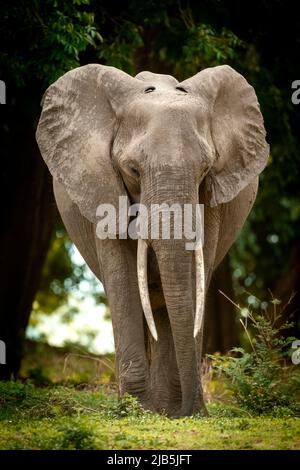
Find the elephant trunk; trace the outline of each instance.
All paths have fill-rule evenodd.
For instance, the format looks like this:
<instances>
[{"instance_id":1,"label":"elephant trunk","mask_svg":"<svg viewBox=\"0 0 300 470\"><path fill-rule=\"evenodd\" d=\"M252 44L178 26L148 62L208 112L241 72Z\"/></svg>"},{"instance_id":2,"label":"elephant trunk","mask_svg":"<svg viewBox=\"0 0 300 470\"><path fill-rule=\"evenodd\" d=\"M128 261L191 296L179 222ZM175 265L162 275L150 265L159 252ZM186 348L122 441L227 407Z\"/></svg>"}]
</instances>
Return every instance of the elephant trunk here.
<instances>
[{"instance_id":1,"label":"elephant trunk","mask_svg":"<svg viewBox=\"0 0 300 470\"><path fill-rule=\"evenodd\" d=\"M199 358L196 357L196 346L193 333L194 333L195 302L193 284L193 251L186 251L182 245L183 241L175 241L170 241L167 243L152 244L157 258L162 285L172 332L175 350L176 360L178 368L181 388L182 400L180 415L188 415L192 414L198 388L198 384L199 378L197 374L198 369L197 366Z\"/></svg>"},{"instance_id":2,"label":"elephant trunk","mask_svg":"<svg viewBox=\"0 0 300 470\"><path fill-rule=\"evenodd\" d=\"M200 357L197 357L197 347L195 338L201 328L203 315L204 299L204 271L202 245L195 250L186 250L186 239L183 233L181 239L174 238L174 228L170 233L170 237L166 239L160 239L138 240L138 276L141 300L147 323L153 337L159 342L150 304L147 281L147 244L151 245L156 257L173 338L176 358L179 374L182 400L180 414L182 416L192 414L196 401L198 391L200 394L200 378L198 374ZM147 204L150 211L150 205L164 202L169 205L178 203L175 198L174 189L177 185L173 183L168 193L165 183L163 196L157 191L152 191L151 198L144 197L142 202ZM192 196L191 191L192 184L190 184L178 193L181 195L180 205L192 202L193 208L198 201L196 184Z\"/></svg>"}]
</instances>

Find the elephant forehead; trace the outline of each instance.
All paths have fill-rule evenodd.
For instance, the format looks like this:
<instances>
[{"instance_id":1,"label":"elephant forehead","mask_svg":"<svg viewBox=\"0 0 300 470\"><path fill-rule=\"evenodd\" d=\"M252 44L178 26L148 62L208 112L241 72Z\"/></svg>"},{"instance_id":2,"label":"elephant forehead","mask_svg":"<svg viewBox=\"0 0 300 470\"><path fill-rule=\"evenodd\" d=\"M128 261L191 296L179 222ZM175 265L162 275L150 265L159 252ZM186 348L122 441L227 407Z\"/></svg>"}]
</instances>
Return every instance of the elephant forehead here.
<instances>
[{"instance_id":1,"label":"elephant forehead","mask_svg":"<svg viewBox=\"0 0 300 470\"><path fill-rule=\"evenodd\" d=\"M178 85L178 81L173 77L169 75L163 74L158 74L146 71L145 71L138 73L135 78L136 78L146 83L144 84L148 86L153 86L157 87L161 89L173 89Z\"/></svg>"},{"instance_id":2,"label":"elephant forehead","mask_svg":"<svg viewBox=\"0 0 300 470\"><path fill-rule=\"evenodd\" d=\"M137 98L128 106L124 110L124 117L136 119L149 122L173 119L175 124L178 118L180 120L183 118L193 120L208 113L205 103L194 97L179 92L173 91L155 92L146 94Z\"/></svg>"}]
</instances>

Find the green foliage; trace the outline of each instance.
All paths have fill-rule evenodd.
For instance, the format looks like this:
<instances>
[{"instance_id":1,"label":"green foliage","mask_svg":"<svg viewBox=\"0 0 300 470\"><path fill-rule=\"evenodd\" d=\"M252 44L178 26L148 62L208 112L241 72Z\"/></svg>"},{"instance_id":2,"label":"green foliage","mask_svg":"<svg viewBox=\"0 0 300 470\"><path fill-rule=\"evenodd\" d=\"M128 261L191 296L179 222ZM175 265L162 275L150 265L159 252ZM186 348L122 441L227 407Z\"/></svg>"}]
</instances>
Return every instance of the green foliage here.
<instances>
[{"instance_id":1,"label":"green foliage","mask_svg":"<svg viewBox=\"0 0 300 470\"><path fill-rule=\"evenodd\" d=\"M116 409L117 397L109 391L84 389L79 391L72 387L59 387L39 388L17 382L0 382L0 449L124 449L288 449L299 449L300 427L299 419L285 415L280 417L255 417L245 414L245 410L236 408L234 414L232 405L209 405L210 418L191 417L173 420L150 413L136 414L133 406L133 414L126 405L129 414L123 417L112 415L111 410Z\"/></svg>"},{"instance_id":2,"label":"green foliage","mask_svg":"<svg viewBox=\"0 0 300 470\"><path fill-rule=\"evenodd\" d=\"M102 41L102 37L94 25L94 14L80 11L71 7L69 2L63 2L62 7L62 11L56 9L48 20L46 25L42 24L45 31L44 49L37 45L38 52L41 57L45 57L45 51L51 51L48 63L41 66L38 70L40 77L47 76L50 83L60 77L64 72L80 65L79 58L79 54L86 49L88 45L96 46L96 41ZM88 4L90 2L84 1L75 1L74 5L80 5L80 3ZM48 3L57 4L57 1L53 2Z\"/></svg>"},{"instance_id":3,"label":"green foliage","mask_svg":"<svg viewBox=\"0 0 300 470\"><path fill-rule=\"evenodd\" d=\"M255 412L242 407L231 399L226 402L215 401L215 396L208 406L210 418L195 416L176 420L143 411L136 399L128 395L119 400L114 387L102 385L93 381L75 387L70 380L61 385L45 383L33 385L32 376L28 382L0 382L0 449L175 449L299 449L300 427L299 418L294 418L289 407L280 407L272 413L277 417L263 416L257 417ZM50 376L56 375L57 363L60 363L61 350L42 345L45 350L41 355L52 359L47 368L54 369ZM76 362L77 367L82 367Z\"/></svg>"},{"instance_id":4,"label":"green foliage","mask_svg":"<svg viewBox=\"0 0 300 470\"><path fill-rule=\"evenodd\" d=\"M55 448L73 450L94 449L93 440L93 433L91 430L79 425L78 421L74 420L67 423L58 428L61 434L57 440L58 442L55 443Z\"/></svg>"},{"instance_id":5,"label":"green foliage","mask_svg":"<svg viewBox=\"0 0 300 470\"><path fill-rule=\"evenodd\" d=\"M0 393L1 399L0 416L0 420L13 417L39 419L49 418L66 415L75 417L82 414L96 413L105 416L109 415L112 408L116 409L117 401L116 397L111 391L103 389L97 392L91 392L81 393L70 385L67 387L61 386L57 386L38 388L29 382L25 383L19 382L0 382Z\"/></svg>"},{"instance_id":6,"label":"green foliage","mask_svg":"<svg viewBox=\"0 0 300 470\"><path fill-rule=\"evenodd\" d=\"M142 408L139 402L136 398L126 393L123 397L121 397L114 407L109 411L109 416L116 418L132 417L135 418L144 415L146 412Z\"/></svg>"},{"instance_id":7,"label":"green foliage","mask_svg":"<svg viewBox=\"0 0 300 470\"><path fill-rule=\"evenodd\" d=\"M15 44L17 56L5 52L1 59L3 70L9 70L12 75L11 79L19 86L29 85L33 78L40 80L45 85L50 84L67 71L80 65L80 54L90 46L95 47L101 42L102 38L94 21L94 14L84 9L90 5L89 0L74 0L66 2L61 0L48 0L44 1L36 0L31 1L21 0L16 6L11 5L7 6L5 19L10 21L4 21L1 32L8 46L5 51L10 51L11 43ZM26 35L26 41L21 39Z\"/></svg>"},{"instance_id":8,"label":"green foliage","mask_svg":"<svg viewBox=\"0 0 300 470\"><path fill-rule=\"evenodd\" d=\"M265 315L254 315L248 310L247 320L240 320L246 332L251 348L249 352L242 348L233 348L230 356L212 356L214 368L227 378L228 383L238 404L252 412L260 414L269 413L275 416L281 416L300 415L299 399L300 395L300 372L299 367L293 366L290 361L290 350L292 342L295 338L282 336L282 332L292 326L288 323L279 324L280 315L275 315L272 319ZM251 339L251 326L253 331L253 335Z\"/></svg>"},{"instance_id":9,"label":"green foliage","mask_svg":"<svg viewBox=\"0 0 300 470\"><path fill-rule=\"evenodd\" d=\"M19 375L21 379L37 386L60 385L68 384L78 387L85 387L88 383L90 387L109 386L115 383L114 356L113 354L102 356L94 355L90 353L78 344L65 346L63 348L51 347L45 342L27 340L25 343L25 355Z\"/></svg>"},{"instance_id":10,"label":"green foliage","mask_svg":"<svg viewBox=\"0 0 300 470\"><path fill-rule=\"evenodd\" d=\"M29 369L28 370L28 377L30 377L30 383L33 383L34 385L41 386L47 385L51 384L51 379L50 381L44 370L40 367L36 366Z\"/></svg>"},{"instance_id":11,"label":"green foliage","mask_svg":"<svg viewBox=\"0 0 300 470\"><path fill-rule=\"evenodd\" d=\"M135 55L138 49L143 46L142 31L141 27L127 20L123 20L120 24L115 25L114 33L104 40L102 45L99 49L98 56L100 60L110 65L112 65L130 74L135 75Z\"/></svg>"},{"instance_id":12,"label":"green foliage","mask_svg":"<svg viewBox=\"0 0 300 470\"><path fill-rule=\"evenodd\" d=\"M189 28L187 39L182 49L182 57L175 67L175 74L180 78L186 78L193 75L204 68L228 63L232 63L239 53L243 43L234 33L223 28L219 34L208 24L201 24L193 25Z\"/></svg>"}]
</instances>

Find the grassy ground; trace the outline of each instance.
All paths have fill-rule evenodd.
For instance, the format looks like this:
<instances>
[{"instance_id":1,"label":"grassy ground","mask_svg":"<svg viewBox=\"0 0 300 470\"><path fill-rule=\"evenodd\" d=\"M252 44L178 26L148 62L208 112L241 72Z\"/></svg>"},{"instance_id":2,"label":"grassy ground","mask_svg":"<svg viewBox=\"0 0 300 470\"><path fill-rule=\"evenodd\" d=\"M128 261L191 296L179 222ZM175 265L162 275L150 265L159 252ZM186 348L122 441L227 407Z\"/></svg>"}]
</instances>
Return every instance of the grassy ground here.
<instances>
[{"instance_id":1,"label":"grassy ground","mask_svg":"<svg viewBox=\"0 0 300 470\"><path fill-rule=\"evenodd\" d=\"M95 374L94 365L95 359L79 358L93 364L89 372L76 361L78 367L75 377L68 360L76 356L68 356L68 351L51 351L47 348L42 348L38 357L40 362L34 363L32 358L36 357L36 351L32 350L23 366L23 374L30 377L26 382L0 382L0 449L300 449L300 419L289 417L252 416L246 411L229 404L210 402L209 406L210 418L196 417L173 420L143 412L133 398L127 397L121 401L117 401L110 359L104 358L97 365L99 374ZM52 370L51 379L44 373ZM56 367L51 367L51 355ZM84 380L80 380L79 368ZM50 368L45 368L45 360ZM89 381L85 380L90 373Z\"/></svg>"}]
</instances>

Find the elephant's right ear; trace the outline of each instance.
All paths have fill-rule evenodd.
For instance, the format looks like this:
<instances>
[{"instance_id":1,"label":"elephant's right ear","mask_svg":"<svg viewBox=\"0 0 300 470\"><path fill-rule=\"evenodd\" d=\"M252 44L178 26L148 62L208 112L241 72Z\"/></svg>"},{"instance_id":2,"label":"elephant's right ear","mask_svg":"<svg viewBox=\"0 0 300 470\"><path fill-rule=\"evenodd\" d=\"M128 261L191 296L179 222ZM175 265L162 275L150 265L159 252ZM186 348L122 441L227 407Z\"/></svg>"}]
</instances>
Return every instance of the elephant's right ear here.
<instances>
[{"instance_id":1,"label":"elephant's right ear","mask_svg":"<svg viewBox=\"0 0 300 470\"><path fill-rule=\"evenodd\" d=\"M53 177L63 185L71 198L78 206L81 213L91 222L96 223L96 210L99 204L108 203L118 208L119 196L125 196L126 192L121 178L113 166L110 152L113 140L116 121L116 110L121 108L129 97L141 87L140 82L121 71L112 67L95 64L91 64L71 70L64 75L48 88L43 99L43 108L36 135L38 144L42 155Z\"/></svg>"},{"instance_id":2,"label":"elephant's right ear","mask_svg":"<svg viewBox=\"0 0 300 470\"><path fill-rule=\"evenodd\" d=\"M205 199L209 205L213 207L230 201L259 175L267 164L269 153L269 146L266 140L266 132L263 119L254 88L249 84L243 76L227 65L222 65L202 70L191 78L179 84L198 98L210 118L210 126L211 136L214 146L214 153L215 157L214 164L205 178L204 189Z\"/></svg>"}]
</instances>

